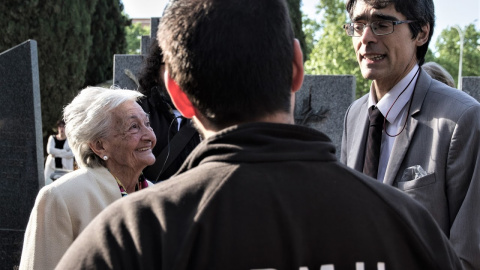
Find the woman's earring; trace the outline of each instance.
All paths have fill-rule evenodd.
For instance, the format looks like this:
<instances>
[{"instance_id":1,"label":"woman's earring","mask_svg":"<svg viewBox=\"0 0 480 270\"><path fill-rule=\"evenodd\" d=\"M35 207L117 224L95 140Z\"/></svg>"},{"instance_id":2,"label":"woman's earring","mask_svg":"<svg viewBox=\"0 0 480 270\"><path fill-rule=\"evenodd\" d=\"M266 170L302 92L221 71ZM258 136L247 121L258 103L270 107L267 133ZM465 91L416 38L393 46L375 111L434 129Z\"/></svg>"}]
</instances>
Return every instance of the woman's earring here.
<instances>
[{"instance_id":1,"label":"woman's earring","mask_svg":"<svg viewBox=\"0 0 480 270\"><path fill-rule=\"evenodd\" d=\"M104 161L108 160L108 156L104 155L103 158L103 160L106 160Z\"/></svg>"}]
</instances>

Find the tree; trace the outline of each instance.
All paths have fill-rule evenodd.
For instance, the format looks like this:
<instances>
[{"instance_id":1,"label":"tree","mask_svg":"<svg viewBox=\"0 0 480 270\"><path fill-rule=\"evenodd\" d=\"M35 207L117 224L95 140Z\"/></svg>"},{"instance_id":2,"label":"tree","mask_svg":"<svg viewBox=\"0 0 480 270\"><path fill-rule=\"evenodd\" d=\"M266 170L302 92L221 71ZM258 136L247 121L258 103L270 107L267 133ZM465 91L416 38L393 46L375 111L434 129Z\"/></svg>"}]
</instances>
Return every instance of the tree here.
<instances>
[{"instance_id":1,"label":"tree","mask_svg":"<svg viewBox=\"0 0 480 270\"><path fill-rule=\"evenodd\" d=\"M150 27L143 27L141 23L133 23L127 27L126 30L127 50L126 54L140 54L141 52L140 48L141 44L141 37L144 36L149 36L150 34Z\"/></svg>"},{"instance_id":2,"label":"tree","mask_svg":"<svg viewBox=\"0 0 480 270\"><path fill-rule=\"evenodd\" d=\"M314 46L318 41L319 39L318 34L321 28L320 24L315 20L308 17L307 15L303 14L302 17L303 30L305 37L305 48L303 51L304 55L304 59L308 60L312 51L313 51Z\"/></svg>"},{"instance_id":3,"label":"tree","mask_svg":"<svg viewBox=\"0 0 480 270\"><path fill-rule=\"evenodd\" d=\"M4 51L29 39L37 40L40 80L43 133L45 139L61 115L63 107L74 97L79 89L83 86L89 53L92 45L91 30L91 19L97 0L71 0L67 1L61 0L32 0L28 1L16 0L2 0L0 4L0 8L3 12L0 18L0 28L3 32L0 36L0 51Z\"/></svg>"},{"instance_id":4,"label":"tree","mask_svg":"<svg viewBox=\"0 0 480 270\"><path fill-rule=\"evenodd\" d=\"M127 17L122 14L123 8L123 4L118 0L113 1L109 0L98 0L92 18L90 31L92 38L92 46L90 50L85 78L84 86L95 85L106 81L112 78L113 74L113 58L114 54L120 54L125 53L127 45L125 34L126 28L131 22Z\"/></svg>"},{"instance_id":5,"label":"tree","mask_svg":"<svg viewBox=\"0 0 480 270\"><path fill-rule=\"evenodd\" d=\"M291 22L292 20L292 25L294 32L295 37L299 40L302 50L302 51L306 51L306 46L305 37L304 33L302 29L302 14L300 8L300 1L302 0L287 0L287 4L289 9L290 16ZM304 54L304 59L305 61L306 57Z\"/></svg>"},{"instance_id":6,"label":"tree","mask_svg":"<svg viewBox=\"0 0 480 270\"><path fill-rule=\"evenodd\" d=\"M459 34L456 29L451 27L443 30L440 34L436 44L437 53L435 57L435 61L444 67L452 76L458 85L459 60L460 48L460 39ZM480 76L480 31L475 28L475 24L468 25L462 30L464 34L464 43L462 71L462 76Z\"/></svg>"},{"instance_id":7,"label":"tree","mask_svg":"<svg viewBox=\"0 0 480 270\"><path fill-rule=\"evenodd\" d=\"M347 36L341 26L347 22L347 14L345 10L345 3L341 0L320 0L317 6L317 14L322 14L322 18L320 22L319 37L318 41L314 45L308 60L305 64L305 69L307 74L327 75L338 75L351 74L356 76L356 96L359 97L368 92L370 88L370 82L363 78L353 49L351 37ZM305 32L310 34L309 26L314 29L319 28L305 20L303 21L308 24L304 25ZM308 36L308 40L313 39Z\"/></svg>"},{"instance_id":8,"label":"tree","mask_svg":"<svg viewBox=\"0 0 480 270\"><path fill-rule=\"evenodd\" d=\"M436 60L435 56L431 49L430 50L430 46L426 53L425 58L425 63L428 62L435 62Z\"/></svg>"}]
</instances>

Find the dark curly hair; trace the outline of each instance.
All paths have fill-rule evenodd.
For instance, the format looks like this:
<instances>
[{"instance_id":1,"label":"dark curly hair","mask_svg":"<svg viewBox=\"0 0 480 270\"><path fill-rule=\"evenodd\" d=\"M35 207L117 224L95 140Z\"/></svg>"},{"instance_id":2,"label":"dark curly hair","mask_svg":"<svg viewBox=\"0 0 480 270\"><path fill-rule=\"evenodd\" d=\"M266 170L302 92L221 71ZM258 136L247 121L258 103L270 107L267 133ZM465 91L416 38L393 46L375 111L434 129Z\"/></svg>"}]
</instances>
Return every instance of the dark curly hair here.
<instances>
[{"instance_id":1,"label":"dark curly hair","mask_svg":"<svg viewBox=\"0 0 480 270\"><path fill-rule=\"evenodd\" d=\"M163 62L163 54L161 48L160 48L156 39L154 39L151 44L149 50L148 54L144 60L142 69L139 75L139 82L140 86L139 91L146 96L151 96L151 91L157 87L158 87L162 94L166 94L166 90L163 84L163 81L159 74L160 69Z\"/></svg>"},{"instance_id":2,"label":"dark curly hair","mask_svg":"<svg viewBox=\"0 0 480 270\"><path fill-rule=\"evenodd\" d=\"M164 64L163 59L163 54L161 48L160 48L156 39L154 39L150 45L148 54L144 59L142 68L139 74L139 91L143 94L148 98L152 97L155 103L158 104L166 103L172 108L174 108L174 105L166 89L165 85L161 76L159 73L162 66Z\"/></svg>"}]
</instances>

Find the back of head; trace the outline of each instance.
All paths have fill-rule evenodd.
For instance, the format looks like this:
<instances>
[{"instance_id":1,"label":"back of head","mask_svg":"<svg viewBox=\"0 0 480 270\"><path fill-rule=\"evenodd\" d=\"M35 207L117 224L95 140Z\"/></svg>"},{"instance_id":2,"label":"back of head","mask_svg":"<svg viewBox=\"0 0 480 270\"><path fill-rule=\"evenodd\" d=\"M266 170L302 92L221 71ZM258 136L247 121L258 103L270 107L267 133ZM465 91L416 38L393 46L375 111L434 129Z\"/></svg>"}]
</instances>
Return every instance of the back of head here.
<instances>
[{"instance_id":1,"label":"back of head","mask_svg":"<svg viewBox=\"0 0 480 270\"><path fill-rule=\"evenodd\" d=\"M169 74L187 95L194 106L218 129L239 123L252 121L276 112L288 112L290 108L294 36L285 0L174 0L170 3L162 17L157 38L164 53L164 59Z\"/></svg>"},{"instance_id":2,"label":"back of head","mask_svg":"<svg viewBox=\"0 0 480 270\"><path fill-rule=\"evenodd\" d=\"M426 62L422 67L432 78L444 83L445 84L451 87L455 88L455 84L453 78L448 71L438 64L434 62Z\"/></svg>"},{"instance_id":3,"label":"back of head","mask_svg":"<svg viewBox=\"0 0 480 270\"><path fill-rule=\"evenodd\" d=\"M360 1L364 1L367 4L377 9L385 8L388 4L394 4L396 10L404 15L407 20L413 20L414 22L408 24L412 34L412 38L416 38L422 27L427 24L430 24L429 40L425 44L417 48L417 52L416 56L420 66L424 63L424 58L428 49L428 46L432 37L435 24L435 13L433 0L346 0L346 8L352 18L352 13L356 3Z\"/></svg>"}]
</instances>

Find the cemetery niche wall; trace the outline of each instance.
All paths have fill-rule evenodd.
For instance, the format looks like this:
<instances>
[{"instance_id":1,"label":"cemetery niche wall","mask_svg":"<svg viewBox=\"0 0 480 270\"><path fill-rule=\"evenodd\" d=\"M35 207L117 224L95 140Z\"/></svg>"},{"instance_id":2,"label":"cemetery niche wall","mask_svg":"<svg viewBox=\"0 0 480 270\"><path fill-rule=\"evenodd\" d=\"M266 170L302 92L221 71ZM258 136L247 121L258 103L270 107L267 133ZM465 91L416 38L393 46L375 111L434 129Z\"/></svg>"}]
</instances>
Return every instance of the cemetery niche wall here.
<instances>
[{"instance_id":1,"label":"cemetery niche wall","mask_svg":"<svg viewBox=\"0 0 480 270\"><path fill-rule=\"evenodd\" d=\"M38 191L44 185L43 166L43 148L38 61L36 40L29 40L0 54L0 178L2 182L0 186L0 265L2 269L15 269L19 264L26 225Z\"/></svg>"}]
</instances>

